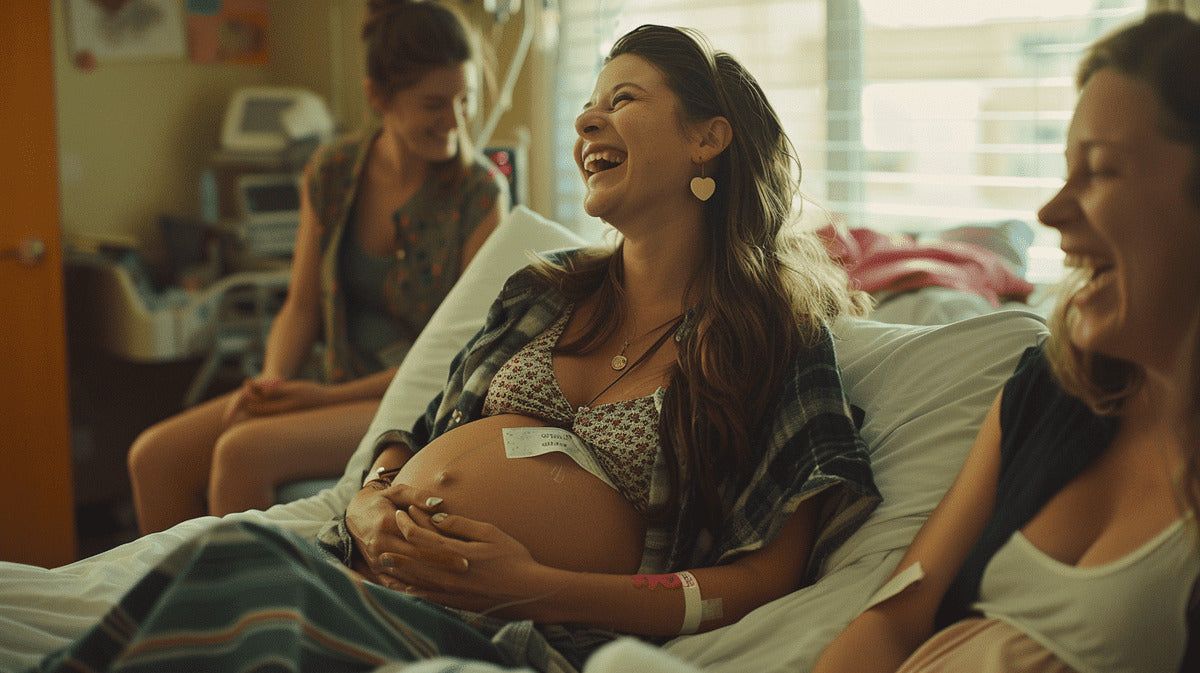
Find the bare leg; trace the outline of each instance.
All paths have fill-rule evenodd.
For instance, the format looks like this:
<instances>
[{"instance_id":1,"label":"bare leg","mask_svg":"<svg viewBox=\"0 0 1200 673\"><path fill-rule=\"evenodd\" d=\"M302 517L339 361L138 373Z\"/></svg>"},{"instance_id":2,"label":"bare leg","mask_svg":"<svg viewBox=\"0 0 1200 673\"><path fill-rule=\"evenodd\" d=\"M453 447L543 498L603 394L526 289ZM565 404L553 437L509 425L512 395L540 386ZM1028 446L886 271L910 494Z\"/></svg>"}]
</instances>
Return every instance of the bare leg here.
<instances>
[{"instance_id":1,"label":"bare leg","mask_svg":"<svg viewBox=\"0 0 1200 673\"><path fill-rule=\"evenodd\" d=\"M127 460L139 530L145 534L165 529L179 522L205 514L204 499L210 471L213 449L223 429L221 418L231 393L198 405L154 425L141 433L130 448Z\"/></svg>"},{"instance_id":2,"label":"bare leg","mask_svg":"<svg viewBox=\"0 0 1200 673\"><path fill-rule=\"evenodd\" d=\"M218 515L254 509L266 509L275 503L275 490L278 485L300 479L341 475L350 456L361 440L378 408L380 400L376 399L305 410L293 413L247 419L235 425L221 436L214 451L208 494L208 513Z\"/></svg>"}]
</instances>

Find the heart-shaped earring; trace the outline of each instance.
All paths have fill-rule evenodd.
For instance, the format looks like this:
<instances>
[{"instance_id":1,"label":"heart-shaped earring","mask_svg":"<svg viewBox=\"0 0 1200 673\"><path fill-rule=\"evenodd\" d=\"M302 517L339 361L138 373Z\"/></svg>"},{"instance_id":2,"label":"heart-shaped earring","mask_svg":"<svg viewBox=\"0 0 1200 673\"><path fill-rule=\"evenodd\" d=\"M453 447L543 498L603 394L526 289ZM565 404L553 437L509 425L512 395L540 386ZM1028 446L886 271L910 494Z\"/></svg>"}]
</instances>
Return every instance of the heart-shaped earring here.
<instances>
[{"instance_id":1,"label":"heart-shaped earring","mask_svg":"<svg viewBox=\"0 0 1200 673\"><path fill-rule=\"evenodd\" d=\"M690 187L691 191L696 198L703 202L708 200L714 194L716 185L714 178L704 177L704 165L701 161L701 176L692 178L690 182Z\"/></svg>"}]
</instances>

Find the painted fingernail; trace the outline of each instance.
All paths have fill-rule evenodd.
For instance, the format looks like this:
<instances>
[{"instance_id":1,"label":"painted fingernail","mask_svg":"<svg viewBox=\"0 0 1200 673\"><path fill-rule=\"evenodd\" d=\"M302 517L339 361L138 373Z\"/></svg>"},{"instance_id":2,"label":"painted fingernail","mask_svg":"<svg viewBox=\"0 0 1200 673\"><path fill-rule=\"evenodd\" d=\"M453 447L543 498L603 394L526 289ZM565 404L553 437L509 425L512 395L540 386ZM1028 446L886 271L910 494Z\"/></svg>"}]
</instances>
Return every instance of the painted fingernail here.
<instances>
[{"instance_id":1,"label":"painted fingernail","mask_svg":"<svg viewBox=\"0 0 1200 673\"><path fill-rule=\"evenodd\" d=\"M464 571L469 570L469 563L468 559L464 558L462 560L462 567Z\"/></svg>"},{"instance_id":2,"label":"painted fingernail","mask_svg":"<svg viewBox=\"0 0 1200 673\"><path fill-rule=\"evenodd\" d=\"M394 558L387 556L383 556L380 560L380 564L384 567L390 568L394 567L395 563Z\"/></svg>"},{"instance_id":3,"label":"painted fingernail","mask_svg":"<svg viewBox=\"0 0 1200 673\"><path fill-rule=\"evenodd\" d=\"M442 523L449 515L443 512L440 512L432 515L431 520L435 523Z\"/></svg>"},{"instance_id":4,"label":"painted fingernail","mask_svg":"<svg viewBox=\"0 0 1200 673\"><path fill-rule=\"evenodd\" d=\"M431 508L440 505L443 501L442 497L430 496L425 501L425 506Z\"/></svg>"}]
</instances>

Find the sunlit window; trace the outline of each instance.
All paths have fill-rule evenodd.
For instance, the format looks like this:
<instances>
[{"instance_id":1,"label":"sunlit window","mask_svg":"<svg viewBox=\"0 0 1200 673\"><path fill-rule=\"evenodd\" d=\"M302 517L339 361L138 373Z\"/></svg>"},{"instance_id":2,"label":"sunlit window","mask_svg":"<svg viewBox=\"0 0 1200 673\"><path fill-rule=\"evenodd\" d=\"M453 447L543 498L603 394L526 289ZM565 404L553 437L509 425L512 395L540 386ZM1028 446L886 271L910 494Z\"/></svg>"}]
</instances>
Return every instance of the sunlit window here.
<instances>
[{"instance_id":1,"label":"sunlit window","mask_svg":"<svg viewBox=\"0 0 1200 673\"><path fill-rule=\"evenodd\" d=\"M921 234L957 225L1018 219L1029 223L1037 233L1027 273L1031 280L1044 280L1059 274L1056 233L1036 223L1036 210L1060 186L1064 172L1063 144L1075 97L1074 72L1083 48L1097 37L1141 15L1146 0L700 0L560 0L561 22L557 70L556 123L560 131L555 154L565 162L558 174L555 215L565 222L583 218L579 204L583 189L569 160L574 131L571 121L588 96L606 50L616 36L644 22L691 26L704 32L717 47L730 51L757 76L782 118L804 165L803 191L808 197L845 216L849 225Z\"/></svg>"}]
</instances>

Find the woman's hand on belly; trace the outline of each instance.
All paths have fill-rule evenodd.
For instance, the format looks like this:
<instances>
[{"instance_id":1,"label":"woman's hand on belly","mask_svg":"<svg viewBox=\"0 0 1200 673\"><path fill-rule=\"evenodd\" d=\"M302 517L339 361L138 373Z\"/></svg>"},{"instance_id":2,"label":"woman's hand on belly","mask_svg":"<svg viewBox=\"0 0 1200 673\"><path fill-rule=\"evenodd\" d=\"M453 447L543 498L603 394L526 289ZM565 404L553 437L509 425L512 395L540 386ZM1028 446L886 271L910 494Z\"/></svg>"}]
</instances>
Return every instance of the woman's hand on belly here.
<instances>
[{"instance_id":1,"label":"woman's hand on belly","mask_svg":"<svg viewBox=\"0 0 1200 673\"><path fill-rule=\"evenodd\" d=\"M538 598L552 592L555 588L538 583L547 568L538 563L523 544L494 525L461 516L427 512L413 507L408 515L402 513L396 517L399 530L412 549L407 552L381 554L381 563L394 580L407 587L407 593L447 606L510 618L536 618L536 603ZM445 563L446 558L470 559L461 566L452 566Z\"/></svg>"},{"instance_id":2,"label":"woman's hand on belly","mask_svg":"<svg viewBox=\"0 0 1200 673\"><path fill-rule=\"evenodd\" d=\"M352 568L369 580L395 588L403 589L387 573L388 569L381 564L380 555L387 553L413 553L414 549L401 533L398 523L398 516L411 523L405 511L424 511L428 515L436 512L442 501L435 494L403 484L385 485L371 482L357 493L346 508L346 525L354 544L355 551ZM439 562L450 568L463 568L462 556L436 558L433 550L425 552L429 563Z\"/></svg>"}]
</instances>

